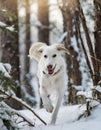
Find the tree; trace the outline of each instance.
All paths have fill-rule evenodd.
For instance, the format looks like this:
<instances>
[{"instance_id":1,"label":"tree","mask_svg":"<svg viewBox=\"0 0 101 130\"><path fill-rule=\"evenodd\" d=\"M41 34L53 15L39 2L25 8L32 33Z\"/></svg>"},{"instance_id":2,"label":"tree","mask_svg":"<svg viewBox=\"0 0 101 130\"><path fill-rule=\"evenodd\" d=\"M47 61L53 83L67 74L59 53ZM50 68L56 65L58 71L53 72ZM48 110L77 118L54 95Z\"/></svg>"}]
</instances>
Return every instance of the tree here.
<instances>
[{"instance_id":1,"label":"tree","mask_svg":"<svg viewBox=\"0 0 101 130\"><path fill-rule=\"evenodd\" d=\"M34 116L39 119L42 123L46 125L46 123L32 108L22 100L20 98L16 97L15 92L14 94L13 88L15 87L13 83L12 79L9 73L10 73L11 68L10 64L6 64L0 63L0 129L5 129L18 130L19 128L19 123L23 122L23 123L25 122L31 126L35 126L35 122L33 119L33 121L31 120L23 114L17 110L16 111L16 107L15 110L13 106L13 108L8 104L9 100L10 100L14 101L18 106L20 103L20 106L24 107L30 111L31 111ZM22 118L21 122L17 121L19 120L19 116L21 120Z\"/></svg>"},{"instance_id":2,"label":"tree","mask_svg":"<svg viewBox=\"0 0 101 130\"><path fill-rule=\"evenodd\" d=\"M98 83L101 79L101 1L97 0L94 0L95 10L95 20L96 22L95 23L96 25L94 34L95 38L95 48L96 60L95 64L96 62L95 66L96 68L95 79L95 84L99 84Z\"/></svg>"},{"instance_id":3,"label":"tree","mask_svg":"<svg viewBox=\"0 0 101 130\"><path fill-rule=\"evenodd\" d=\"M25 100L31 104L35 103L33 99L32 101L33 98L31 97L34 96L32 89L30 85L30 78L29 80L30 76L29 70L30 65L28 64L30 64L28 54L29 54L30 42L30 1L28 0L24 1L22 0L18 0L18 15L19 21L18 19L19 29L19 48L20 64L19 62L20 68L20 86L22 91L20 92L22 92L22 96ZM24 11L24 14L22 15L21 16L20 11L23 7Z\"/></svg>"},{"instance_id":4,"label":"tree","mask_svg":"<svg viewBox=\"0 0 101 130\"><path fill-rule=\"evenodd\" d=\"M30 39L30 0L26 0L26 44L25 42L26 46L25 57L25 78L24 76L25 83L25 87L28 93L33 96L32 87L31 89L30 80L30 73L29 72L30 68L30 64L29 60L30 60L28 56L29 54L29 50L31 42Z\"/></svg>"},{"instance_id":5,"label":"tree","mask_svg":"<svg viewBox=\"0 0 101 130\"><path fill-rule=\"evenodd\" d=\"M76 24L77 23L79 22L78 16L76 11L77 5L77 1L73 0L72 1L72 2L68 0L69 1L65 1L63 0L62 3L63 1L62 5L63 3L62 8L60 5L61 12L62 10L63 19L64 27L64 31L68 32L67 33L67 36L65 41L65 45L68 50L70 51L71 57L67 57L68 74L69 80L68 86L69 88L69 102L74 103L75 103L75 99L74 101L73 96L75 97L76 96L72 93L73 89L72 91L72 86L70 85L74 84L77 85L81 85L82 78L81 75L80 66L79 62L81 61L78 61L78 57L80 57L80 53L79 38L77 31ZM76 45L73 44L75 41ZM77 48L74 47L77 46Z\"/></svg>"},{"instance_id":6,"label":"tree","mask_svg":"<svg viewBox=\"0 0 101 130\"><path fill-rule=\"evenodd\" d=\"M100 11L101 6L101 2L97 0L93 1L95 2L95 11L96 27L96 31L94 32L95 38L95 48L93 48L93 44L90 36L90 32L88 27L87 26L87 22L80 2L81 1L73 0L72 1L68 0L69 1L62 0L62 6L60 6L61 11L62 11L64 27L64 31L67 31L67 36L65 42L66 47L70 50L71 55L71 59L70 57L67 57L67 61L69 71L68 73L70 81L72 78L73 80L73 84L78 85L80 85L83 77L80 71L80 61L82 58L82 54L84 53L86 61L88 68L89 73L93 81L94 85L97 85L101 78L100 76L101 66L101 57L100 53L101 49L100 44L101 37L99 31L100 33L101 23L100 25L101 15ZM70 84L69 90L70 94L69 100L71 100L75 101L76 100L72 98L74 97L75 98L76 91L75 93L73 88L72 90L71 83L71 81ZM90 55L88 55L83 37L85 37L86 41L89 51ZM83 31L83 35L82 37L81 27L82 26ZM79 59L79 60L76 59L80 58ZM76 43L75 45L73 44ZM76 45L76 50L75 48ZM91 58L91 63L90 61Z\"/></svg>"},{"instance_id":7,"label":"tree","mask_svg":"<svg viewBox=\"0 0 101 130\"><path fill-rule=\"evenodd\" d=\"M6 29L2 29L1 32L1 40L2 54L1 61L4 63L10 63L12 67L12 76L17 87L16 89L16 93L18 97L21 97L20 89L19 84L20 78L19 73L20 75L19 70L19 56L18 51L19 53L18 46L19 48L18 43L18 25L17 8L17 0L8 0L10 1L6 0L4 1L0 0L0 15L1 21L5 23L8 27L10 27L14 28L14 31L10 31ZM19 109L19 105L15 104L13 103L15 102L11 102L12 106L17 108L18 109Z\"/></svg>"},{"instance_id":8,"label":"tree","mask_svg":"<svg viewBox=\"0 0 101 130\"><path fill-rule=\"evenodd\" d=\"M38 37L39 35L39 41L49 44L49 9L48 0L38 0L38 19L40 23L41 24L39 28L39 32Z\"/></svg>"},{"instance_id":9,"label":"tree","mask_svg":"<svg viewBox=\"0 0 101 130\"><path fill-rule=\"evenodd\" d=\"M60 7L62 12L63 18L64 27L64 31L67 31L67 35L65 43L65 45L69 50L71 54L72 57L74 57L70 59L69 57L69 62L67 62L69 69L69 76L71 81L72 79L73 83L73 84L78 85L82 84L81 83L81 73L79 69L79 63L77 59L78 55L79 52L76 51L79 51L79 47L78 40L77 31L75 25L76 27L76 22L78 22L78 19L76 19L77 16L75 8L77 7L77 1L72 0L72 5L70 1L66 1L66 2L63 0L63 5L64 6ZM76 42L77 42L77 46L78 50L75 50L75 48L73 44L71 43ZM78 75L78 76L76 75L77 73Z\"/></svg>"}]
</instances>

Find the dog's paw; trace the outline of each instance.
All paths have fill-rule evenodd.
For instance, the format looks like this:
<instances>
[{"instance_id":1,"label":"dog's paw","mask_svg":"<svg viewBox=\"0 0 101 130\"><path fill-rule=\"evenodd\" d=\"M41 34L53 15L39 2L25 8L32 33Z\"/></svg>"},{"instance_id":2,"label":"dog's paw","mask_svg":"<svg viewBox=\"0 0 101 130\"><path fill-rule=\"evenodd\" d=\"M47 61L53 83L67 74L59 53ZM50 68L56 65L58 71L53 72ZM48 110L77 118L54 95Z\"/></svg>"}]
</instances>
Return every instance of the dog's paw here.
<instances>
[{"instance_id":1,"label":"dog's paw","mask_svg":"<svg viewBox=\"0 0 101 130\"><path fill-rule=\"evenodd\" d=\"M54 108L52 105L49 105L45 106L47 112L53 113L52 112Z\"/></svg>"}]
</instances>

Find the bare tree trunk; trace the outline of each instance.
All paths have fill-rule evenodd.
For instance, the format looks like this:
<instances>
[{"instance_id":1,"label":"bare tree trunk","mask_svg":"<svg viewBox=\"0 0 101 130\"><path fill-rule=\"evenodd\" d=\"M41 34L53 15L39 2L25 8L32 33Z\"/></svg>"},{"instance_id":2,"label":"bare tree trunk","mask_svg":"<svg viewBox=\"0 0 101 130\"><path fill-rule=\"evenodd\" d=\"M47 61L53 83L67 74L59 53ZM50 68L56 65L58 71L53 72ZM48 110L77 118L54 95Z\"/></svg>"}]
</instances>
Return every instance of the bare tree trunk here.
<instances>
[{"instance_id":1,"label":"bare tree trunk","mask_svg":"<svg viewBox=\"0 0 101 130\"><path fill-rule=\"evenodd\" d=\"M25 57L25 78L24 76L25 83L25 87L28 93L33 96L32 87L31 89L30 80L30 75L29 71L30 67L29 62L29 56L28 58L30 45L31 44L30 37L30 0L26 0L26 44L25 42L26 46Z\"/></svg>"},{"instance_id":2,"label":"bare tree trunk","mask_svg":"<svg viewBox=\"0 0 101 130\"><path fill-rule=\"evenodd\" d=\"M18 45L18 33L12 33L6 31L8 30L2 30L1 37L1 41L2 53L1 62L6 63L10 63L12 67L12 76L14 80L16 87L16 95L19 97L21 97L20 89L19 84L19 62ZM17 11L17 0L6 0L4 1L0 0L0 10L1 10L0 17L1 19L0 20L5 23L9 26L15 25L14 26L15 30L18 31L18 19L17 14L18 16ZM20 105L15 104L13 103L15 102L11 102L10 104L17 109L21 108L18 106ZM2 12L2 9L4 9L7 11L5 12L6 13Z\"/></svg>"},{"instance_id":3,"label":"bare tree trunk","mask_svg":"<svg viewBox=\"0 0 101 130\"><path fill-rule=\"evenodd\" d=\"M101 48L100 50L101 46L100 48L101 44L100 46L101 36L97 33L101 30L101 26L100 22L101 18L101 12L100 14L101 9L101 5L100 2L96 2L99 0L95 0L95 10L96 14L95 12L96 17L95 15L96 19L96 30L94 34L95 36L95 50L93 49L92 44L90 37L88 28L87 27L85 17L82 9L80 5L81 4L78 4L79 6L78 5L79 9L79 15L81 20L85 35L87 43L89 48L90 54L91 59L94 71L90 69L92 68L89 66L89 63L88 66L90 70L91 76L93 80L94 85L98 84L98 82L100 79L100 73L101 69L100 71L101 67L100 68L101 64L101 61L100 63L101 58L100 51L101 53ZM98 6L99 4L99 8ZM87 61L87 58L86 59Z\"/></svg>"},{"instance_id":4,"label":"bare tree trunk","mask_svg":"<svg viewBox=\"0 0 101 130\"><path fill-rule=\"evenodd\" d=\"M30 43L30 5L29 0L24 1L22 0L18 0L18 6L19 22L19 47L20 63L20 83L22 91L22 95L25 100L28 101L29 104L32 99L33 94L34 96L32 89L30 85L30 81L29 66L29 56L28 58ZM20 13L20 11L23 8L24 11L22 16Z\"/></svg>"},{"instance_id":5,"label":"bare tree trunk","mask_svg":"<svg viewBox=\"0 0 101 130\"><path fill-rule=\"evenodd\" d=\"M97 62L96 65L97 63L96 67L95 84L99 84L98 83L101 79L101 1L99 0L94 0L95 10L95 17L96 25L96 29L94 33L95 37L95 46L96 60Z\"/></svg>"},{"instance_id":6,"label":"bare tree trunk","mask_svg":"<svg viewBox=\"0 0 101 130\"><path fill-rule=\"evenodd\" d=\"M67 30L68 34L67 37L66 45L70 52L72 56L71 57L71 65L67 65L69 66L69 74L68 72L70 79L70 83L72 79L72 84L77 85L81 85L82 80L81 73L79 67L80 69L79 61L77 60L78 56L78 52L75 52L77 51L73 48L72 43L73 42L72 39L75 39L75 42L77 42L77 35L75 31L73 31L73 29L75 26L75 21L74 23L75 19L75 12L74 14L69 11L71 10L68 10L67 15L68 16L67 23ZM71 103L75 104L76 102L76 97L75 99L76 94L74 88L73 90L71 84L69 87L70 92L69 90L70 94L69 92L69 103ZM78 45L78 49L79 51L79 47ZM78 22L77 20L76 22Z\"/></svg>"},{"instance_id":7,"label":"bare tree trunk","mask_svg":"<svg viewBox=\"0 0 101 130\"><path fill-rule=\"evenodd\" d=\"M79 69L79 61L77 60L78 54L72 44L73 42L77 42L78 41L77 38L78 38L77 35L77 30L74 31L75 26L76 22L78 22L77 20L75 23L76 18L75 18L76 16L75 9L77 6L77 1L73 0L69 1L71 0L66 1L65 0L61 1L63 2L63 6L60 6L61 12L62 10L63 19L64 31L67 31L67 35L65 43L65 45L69 50L71 54L71 58L69 57L67 57L68 71L70 83L72 79L73 82L72 83L76 85L80 85L82 80L81 77L81 73ZM79 45L77 43L77 45L79 49ZM72 1L72 5L71 3ZM78 73L78 77L77 75ZM72 41L73 40L75 41Z\"/></svg>"},{"instance_id":8,"label":"bare tree trunk","mask_svg":"<svg viewBox=\"0 0 101 130\"><path fill-rule=\"evenodd\" d=\"M70 1L71 0L65 1L63 0L63 6L61 7L60 8L62 12L63 18L64 27L64 31L67 31L67 35L65 43L66 48L68 48L70 52L71 56L69 57L67 57L68 74L69 84L68 82L69 92L69 103L73 103L74 105L76 102L76 98L75 100L76 93L73 91L76 91L72 88L72 84L77 85L81 85L82 80L80 68L79 70L79 66L80 67L78 59L77 61L78 55L78 53L75 49L73 45L74 44L73 42L77 43L78 50L79 52L80 47L79 46L78 38L79 39L76 28L75 28L77 20L79 20L75 18L79 16L75 16L76 14L75 8L77 7L77 1L74 0ZM71 3L72 1L72 5Z\"/></svg>"},{"instance_id":9,"label":"bare tree trunk","mask_svg":"<svg viewBox=\"0 0 101 130\"><path fill-rule=\"evenodd\" d=\"M75 39L76 42L75 36L76 38L76 33L77 32L73 31L74 25L75 27L74 19L74 15L75 14L71 13L71 11L67 9L67 18L68 16L67 23L67 31L68 33L66 42L66 46L70 51L71 54L73 58L71 58L72 64L71 66L73 66L71 69L70 67L71 73L70 77L72 77L73 83L73 84L78 85L80 85L82 80L81 77L81 73L79 69L79 61L77 60L78 54L74 48L73 49L72 42L73 42L72 39ZM78 77L77 75L78 73Z\"/></svg>"},{"instance_id":10,"label":"bare tree trunk","mask_svg":"<svg viewBox=\"0 0 101 130\"><path fill-rule=\"evenodd\" d=\"M20 66L21 64L20 73L20 82L23 90L22 95L24 94L25 96L28 92L28 95L33 95L33 93L30 85L30 81L29 66L29 57L28 57L30 45L30 4L29 0L24 1L22 0L23 1L18 1L19 7L19 9L24 7L25 8L25 12L24 16L20 17L19 15L19 44L20 60Z\"/></svg>"},{"instance_id":11,"label":"bare tree trunk","mask_svg":"<svg viewBox=\"0 0 101 130\"><path fill-rule=\"evenodd\" d=\"M94 84L95 84L96 76L95 77L96 73L96 69L97 65L96 59L95 61L96 56L93 49L92 44L89 33L88 27L87 26L85 17L82 9L80 3L78 3L79 7L78 5L79 13L79 14L83 28L85 35L87 43L90 53L91 61L93 66L93 70L90 72L91 74L92 79ZM90 61L89 60L89 62L90 62Z\"/></svg>"},{"instance_id":12,"label":"bare tree trunk","mask_svg":"<svg viewBox=\"0 0 101 130\"><path fill-rule=\"evenodd\" d=\"M25 56L26 52L25 53L26 49L26 15L25 11L26 13L25 6L25 1L21 0L18 0L18 18L19 32L19 58L20 64L19 62L20 68L20 80L21 94L22 96L25 95L26 91L25 84L25 60L26 54ZM20 11L23 7L23 14L20 14Z\"/></svg>"},{"instance_id":13,"label":"bare tree trunk","mask_svg":"<svg viewBox=\"0 0 101 130\"><path fill-rule=\"evenodd\" d=\"M77 22L76 20L76 28L79 39L80 43L81 46L85 55L85 57L89 70L91 74L91 76L93 76L93 71L91 67L91 65L89 61L89 60L86 49L85 48L84 43L81 32L80 28L80 24L79 11L76 11L77 15L76 16L78 20ZM93 78L94 77L92 77L92 78Z\"/></svg>"},{"instance_id":14,"label":"bare tree trunk","mask_svg":"<svg viewBox=\"0 0 101 130\"><path fill-rule=\"evenodd\" d=\"M38 17L39 21L41 24L41 26L39 28L39 36L38 34L39 38L39 41L44 42L48 44L49 44L49 9L48 0L38 0Z\"/></svg>"}]
</instances>

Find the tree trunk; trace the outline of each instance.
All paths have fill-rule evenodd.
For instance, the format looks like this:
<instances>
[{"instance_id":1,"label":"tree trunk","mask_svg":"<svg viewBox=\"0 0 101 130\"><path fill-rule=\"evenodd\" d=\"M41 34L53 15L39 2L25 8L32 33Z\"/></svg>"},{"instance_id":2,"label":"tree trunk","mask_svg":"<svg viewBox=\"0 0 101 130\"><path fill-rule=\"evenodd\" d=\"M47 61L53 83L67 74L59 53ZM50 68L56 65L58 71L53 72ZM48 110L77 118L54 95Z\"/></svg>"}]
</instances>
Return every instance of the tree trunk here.
<instances>
[{"instance_id":1,"label":"tree trunk","mask_svg":"<svg viewBox=\"0 0 101 130\"><path fill-rule=\"evenodd\" d=\"M75 39L75 42L76 40L75 36L76 38L76 33L77 32L73 31L74 25L75 27L74 18L75 18L73 14L70 10L67 10L67 31L68 33L66 41L66 46L69 50L72 56L71 60L72 62L71 61L72 64L69 70L70 70L70 75L68 75L72 78L73 84L77 85L81 85L81 81L82 81L81 77L81 73L79 69L79 61L77 59L78 55L78 51L77 53L76 50L73 48L72 43L73 42L72 39ZM77 75L78 73L78 77Z\"/></svg>"},{"instance_id":2,"label":"tree trunk","mask_svg":"<svg viewBox=\"0 0 101 130\"><path fill-rule=\"evenodd\" d=\"M95 80L95 84L99 84L98 83L101 79L101 0L94 0L95 10L95 14L96 28L94 33L95 39L95 46L96 60L97 61L96 64L97 64L96 67Z\"/></svg>"},{"instance_id":3,"label":"tree trunk","mask_svg":"<svg viewBox=\"0 0 101 130\"><path fill-rule=\"evenodd\" d=\"M32 89L30 85L30 81L29 66L29 57L28 57L30 45L30 4L29 0L24 1L22 0L18 0L18 6L19 22L19 47L20 63L20 83L22 95L25 100L29 102L27 103L31 103L32 99L32 96L34 96ZM22 10L24 10L23 15L21 15L20 10L24 9Z\"/></svg>"},{"instance_id":4,"label":"tree trunk","mask_svg":"<svg viewBox=\"0 0 101 130\"><path fill-rule=\"evenodd\" d=\"M49 9L48 0L38 0L38 17L39 21L41 24L41 26L39 28L39 32L38 37L39 35L39 40L40 42L44 42L48 44L49 44Z\"/></svg>"},{"instance_id":5,"label":"tree trunk","mask_svg":"<svg viewBox=\"0 0 101 130\"><path fill-rule=\"evenodd\" d=\"M76 93L73 91L76 91L72 88L72 84L77 85L81 85L82 80L81 73L80 69L78 68L80 67L79 62L77 59L79 54L79 51L78 53L76 49L75 51L74 42L77 43L78 52L80 48L79 47L78 36L77 31L75 27L76 22L78 22L76 18L77 17L79 17L74 15L76 15L75 10L75 9L77 6L77 1L73 0L72 0L72 4L71 5L71 1L67 0L69 1L62 1L65 2L63 3L63 7L60 7L62 12L63 18L64 27L64 31L67 31L67 35L65 43L66 48L68 48L70 52L71 56L69 57L67 57L68 74L68 79L69 79L68 83L69 93L68 102L74 104L76 103L76 98L75 100ZM67 2L67 5L66 3Z\"/></svg>"},{"instance_id":6,"label":"tree trunk","mask_svg":"<svg viewBox=\"0 0 101 130\"><path fill-rule=\"evenodd\" d=\"M29 66L30 61L29 63L30 58L28 57L29 53L30 43L31 45L30 36L30 0L26 0L26 44L25 42L26 46L25 57L25 78L24 76L25 83L25 87L28 93L33 96L32 87L31 89L30 80L30 75L29 71L30 65Z\"/></svg>"}]
</instances>

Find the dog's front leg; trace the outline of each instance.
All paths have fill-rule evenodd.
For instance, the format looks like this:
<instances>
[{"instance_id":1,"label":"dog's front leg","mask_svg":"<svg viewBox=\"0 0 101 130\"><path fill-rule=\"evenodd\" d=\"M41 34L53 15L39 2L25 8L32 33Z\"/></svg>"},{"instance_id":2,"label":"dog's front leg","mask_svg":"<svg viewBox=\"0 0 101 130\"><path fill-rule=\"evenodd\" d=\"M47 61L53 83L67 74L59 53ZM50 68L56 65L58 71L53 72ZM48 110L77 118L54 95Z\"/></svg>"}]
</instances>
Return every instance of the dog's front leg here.
<instances>
[{"instance_id":1,"label":"dog's front leg","mask_svg":"<svg viewBox=\"0 0 101 130\"><path fill-rule=\"evenodd\" d=\"M52 112L53 110L53 106L50 99L48 93L47 95L47 91L46 91L44 86L41 86L40 89L40 95L42 99L43 104L45 108L47 111L48 112Z\"/></svg>"},{"instance_id":2,"label":"dog's front leg","mask_svg":"<svg viewBox=\"0 0 101 130\"><path fill-rule=\"evenodd\" d=\"M50 124L55 124L57 116L59 109L59 108L61 104L62 99L64 94L62 91L58 91L57 95L57 99L55 107L53 111L51 120Z\"/></svg>"}]
</instances>

